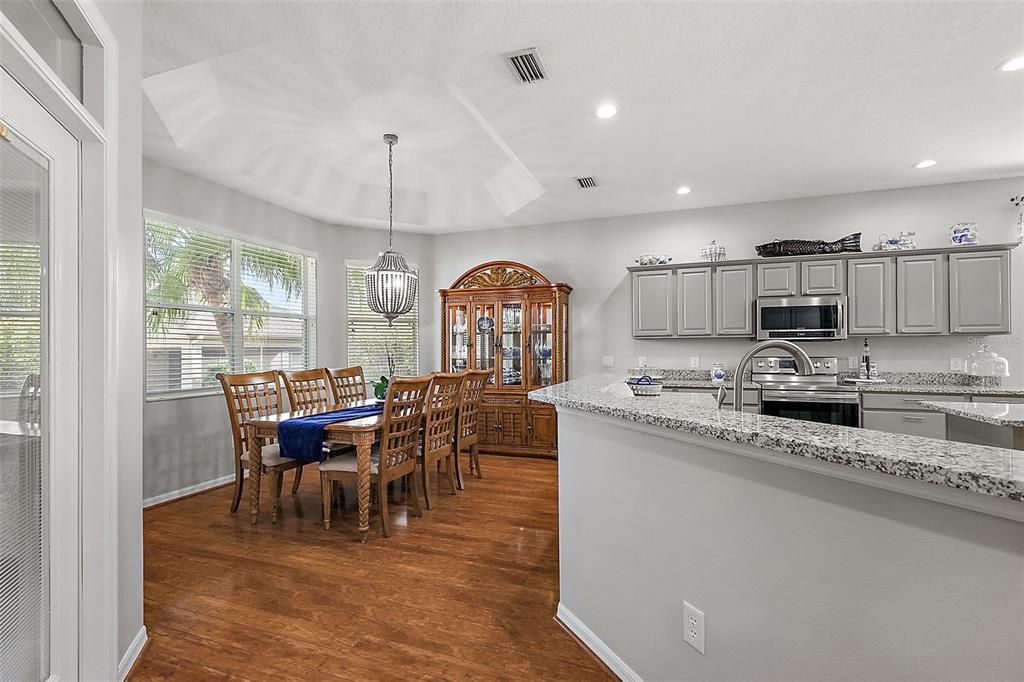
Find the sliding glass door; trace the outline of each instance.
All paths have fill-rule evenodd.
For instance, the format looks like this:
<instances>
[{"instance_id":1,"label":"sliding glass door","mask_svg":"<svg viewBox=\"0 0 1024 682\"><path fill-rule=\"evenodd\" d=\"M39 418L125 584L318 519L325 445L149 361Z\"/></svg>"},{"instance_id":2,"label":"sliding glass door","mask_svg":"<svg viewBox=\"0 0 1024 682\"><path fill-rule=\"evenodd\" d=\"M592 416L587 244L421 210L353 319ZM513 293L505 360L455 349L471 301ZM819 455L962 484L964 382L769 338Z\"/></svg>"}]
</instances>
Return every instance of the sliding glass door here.
<instances>
[{"instance_id":1,"label":"sliding glass door","mask_svg":"<svg viewBox=\"0 0 1024 682\"><path fill-rule=\"evenodd\" d=\"M78 670L79 572L79 457L77 323L78 146L75 140L10 78L0 70L0 260L0 680L45 680L51 677L75 678Z\"/></svg>"}]
</instances>

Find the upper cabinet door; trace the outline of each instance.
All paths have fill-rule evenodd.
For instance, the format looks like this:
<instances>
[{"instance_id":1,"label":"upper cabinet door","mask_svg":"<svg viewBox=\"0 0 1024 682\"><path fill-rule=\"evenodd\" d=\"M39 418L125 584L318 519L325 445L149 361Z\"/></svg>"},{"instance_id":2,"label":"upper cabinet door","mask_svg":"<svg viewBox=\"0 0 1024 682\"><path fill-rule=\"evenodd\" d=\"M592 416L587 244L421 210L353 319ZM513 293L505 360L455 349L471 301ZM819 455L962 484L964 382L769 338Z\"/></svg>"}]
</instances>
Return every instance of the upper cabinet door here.
<instances>
[{"instance_id":1,"label":"upper cabinet door","mask_svg":"<svg viewBox=\"0 0 1024 682\"><path fill-rule=\"evenodd\" d=\"M672 281L672 269L636 272L632 273L633 335L637 337L669 336L673 334L673 317L675 288Z\"/></svg>"},{"instance_id":2,"label":"upper cabinet door","mask_svg":"<svg viewBox=\"0 0 1024 682\"><path fill-rule=\"evenodd\" d=\"M796 295L798 290L797 283L797 270L796 263L776 262L778 263L762 263L757 265L757 296L789 296Z\"/></svg>"},{"instance_id":3,"label":"upper cabinet door","mask_svg":"<svg viewBox=\"0 0 1024 682\"><path fill-rule=\"evenodd\" d=\"M712 323L713 317L712 271L711 267L681 269L677 271L677 326L676 333L681 336L711 336L714 331Z\"/></svg>"},{"instance_id":4,"label":"upper cabinet door","mask_svg":"<svg viewBox=\"0 0 1024 682\"><path fill-rule=\"evenodd\" d=\"M849 318L848 331L849 335L879 335L894 334L896 326L896 301L895 266L892 258L851 259L848 266Z\"/></svg>"},{"instance_id":5,"label":"upper cabinet door","mask_svg":"<svg viewBox=\"0 0 1024 682\"><path fill-rule=\"evenodd\" d=\"M845 293L845 260L834 260L808 261L801 262L801 293L808 296L825 295L837 295Z\"/></svg>"},{"instance_id":6,"label":"upper cabinet door","mask_svg":"<svg viewBox=\"0 0 1024 682\"><path fill-rule=\"evenodd\" d=\"M718 266L715 270L715 285L714 292L716 333L720 335L753 336L753 293L755 288L753 283L754 273L753 265Z\"/></svg>"},{"instance_id":7,"label":"upper cabinet door","mask_svg":"<svg viewBox=\"0 0 1024 682\"><path fill-rule=\"evenodd\" d=\"M1010 333L1010 264L1008 251L955 254L949 255L950 303L950 326L953 333L986 334Z\"/></svg>"},{"instance_id":8,"label":"upper cabinet door","mask_svg":"<svg viewBox=\"0 0 1024 682\"><path fill-rule=\"evenodd\" d=\"M940 334L949 332L947 296L948 293L944 255L924 255L922 256L897 256L897 331L902 334Z\"/></svg>"}]
</instances>

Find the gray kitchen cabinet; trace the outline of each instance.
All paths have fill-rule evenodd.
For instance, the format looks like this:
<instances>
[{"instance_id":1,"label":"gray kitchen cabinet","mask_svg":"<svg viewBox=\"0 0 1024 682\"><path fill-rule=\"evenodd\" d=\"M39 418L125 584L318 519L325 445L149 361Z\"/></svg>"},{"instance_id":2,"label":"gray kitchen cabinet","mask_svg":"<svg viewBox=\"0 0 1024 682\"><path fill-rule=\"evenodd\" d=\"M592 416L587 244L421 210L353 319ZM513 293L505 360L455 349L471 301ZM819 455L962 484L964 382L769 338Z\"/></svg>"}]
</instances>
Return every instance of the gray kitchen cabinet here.
<instances>
[{"instance_id":1,"label":"gray kitchen cabinet","mask_svg":"<svg viewBox=\"0 0 1024 682\"><path fill-rule=\"evenodd\" d=\"M796 295L798 290L797 281L797 265L793 262L775 262L757 264L757 296L789 296Z\"/></svg>"},{"instance_id":2,"label":"gray kitchen cabinet","mask_svg":"<svg viewBox=\"0 0 1024 682\"><path fill-rule=\"evenodd\" d=\"M1010 332L1010 266L1009 251L954 254L949 255L949 300L950 328L953 333L976 334L1001 334Z\"/></svg>"},{"instance_id":3,"label":"gray kitchen cabinet","mask_svg":"<svg viewBox=\"0 0 1024 682\"><path fill-rule=\"evenodd\" d=\"M716 267L714 273L715 328L717 335L754 336L753 314L754 272L753 265L747 265L733 265Z\"/></svg>"},{"instance_id":4,"label":"gray kitchen cabinet","mask_svg":"<svg viewBox=\"0 0 1024 682\"><path fill-rule=\"evenodd\" d=\"M897 331L901 334L940 334L947 333L949 328L948 286L945 257L940 255L897 256Z\"/></svg>"},{"instance_id":5,"label":"gray kitchen cabinet","mask_svg":"<svg viewBox=\"0 0 1024 682\"><path fill-rule=\"evenodd\" d=\"M660 269L632 273L632 320L634 337L657 337L672 336L674 323L673 317L675 305L674 296L673 269Z\"/></svg>"},{"instance_id":6,"label":"gray kitchen cabinet","mask_svg":"<svg viewBox=\"0 0 1024 682\"><path fill-rule=\"evenodd\" d=\"M835 259L831 260L809 261L801 261L800 292L807 296L830 295L837 295L845 293L845 270L846 264L844 260Z\"/></svg>"},{"instance_id":7,"label":"gray kitchen cabinet","mask_svg":"<svg viewBox=\"0 0 1024 682\"><path fill-rule=\"evenodd\" d=\"M893 258L872 258L868 259L851 260L848 266L848 335L886 335L895 333L896 325L896 287L895 266Z\"/></svg>"},{"instance_id":8,"label":"gray kitchen cabinet","mask_svg":"<svg viewBox=\"0 0 1024 682\"><path fill-rule=\"evenodd\" d=\"M912 411L863 411L862 428L880 431L927 437L942 440L946 440L946 420L944 414L935 412L928 413Z\"/></svg>"},{"instance_id":9,"label":"gray kitchen cabinet","mask_svg":"<svg viewBox=\"0 0 1024 682\"><path fill-rule=\"evenodd\" d=\"M677 286L676 299L677 303L676 320L676 334L680 336L710 336L714 333L713 320L713 288L711 267L678 269L676 282Z\"/></svg>"}]
</instances>

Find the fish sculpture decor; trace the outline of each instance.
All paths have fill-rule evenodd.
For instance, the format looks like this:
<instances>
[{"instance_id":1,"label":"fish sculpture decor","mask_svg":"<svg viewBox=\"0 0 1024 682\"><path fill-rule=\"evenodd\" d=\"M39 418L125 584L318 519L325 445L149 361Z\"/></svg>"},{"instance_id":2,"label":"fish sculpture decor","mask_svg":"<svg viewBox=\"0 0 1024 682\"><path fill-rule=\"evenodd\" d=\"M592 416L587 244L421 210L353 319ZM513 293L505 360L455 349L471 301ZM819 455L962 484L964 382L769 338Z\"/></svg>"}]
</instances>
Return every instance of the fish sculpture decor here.
<instances>
[{"instance_id":1,"label":"fish sculpture decor","mask_svg":"<svg viewBox=\"0 0 1024 682\"><path fill-rule=\"evenodd\" d=\"M821 240L808 240L796 239L776 240L755 246L757 254L762 257L774 257L823 254L832 254L846 252L861 252L861 233L855 233L833 242L828 242Z\"/></svg>"}]
</instances>

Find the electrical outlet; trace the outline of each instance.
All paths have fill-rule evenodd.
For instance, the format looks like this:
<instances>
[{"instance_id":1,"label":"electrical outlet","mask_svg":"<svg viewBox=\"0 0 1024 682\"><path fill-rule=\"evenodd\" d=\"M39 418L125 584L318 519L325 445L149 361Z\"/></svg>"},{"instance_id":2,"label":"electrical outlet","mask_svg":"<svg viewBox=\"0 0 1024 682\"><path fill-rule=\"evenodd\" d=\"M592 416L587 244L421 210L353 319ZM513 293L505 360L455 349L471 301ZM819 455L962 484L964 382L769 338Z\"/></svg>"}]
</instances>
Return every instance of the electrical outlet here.
<instances>
[{"instance_id":1,"label":"electrical outlet","mask_svg":"<svg viewBox=\"0 0 1024 682\"><path fill-rule=\"evenodd\" d=\"M963 372L963 362L962 358L958 357L950 357L950 371L955 372Z\"/></svg>"},{"instance_id":2,"label":"electrical outlet","mask_svg":"<svg viewBox=\"0 0 1024 682\"><path fill-rule=\"evenodd\" d=\"M647 367L647 357L642 355L638 357L638 367L641 368Z\"/></svg>"},{"instance_id":3,"label":"electrical outlet","mask_svg":"<svg viewBox=\"0 0 1024 682\"><path fill-rule=\"evenodd\" d=\"M602 356L602 367L609 368L614 367L614 357L610 355Z\"/></svg>"},{"instance_id":4,"label":"electrical outlet","mask_svg":"<svg viewBox=\"0 0 1024 682\"><path fill-rule=\"evenodd\" d=\"M690 356L690 369L700 369L700 361L699 356Z\"/></svg>"},{"instance_id":5,"label":"electrical outlet","mask_svg":"<svg viewBox=\"0 0 1024 682\"><path fill-rule=\"evenodd\" d=\"M859 370L859 358L856 356L848 356L847 361L848 359L848 370Z\"/></svg>"},{"instance_id":6,"label":"electrical outlet","mask_svg":"<svg viewBox=\"0 0 1024 682\"><path fill-rule=\"evenodd\" d=\"M705 654L705 614L701 611L684 600L684 637L687 643L698 651L703 655Z\"/></svg>"}]
</instances>

